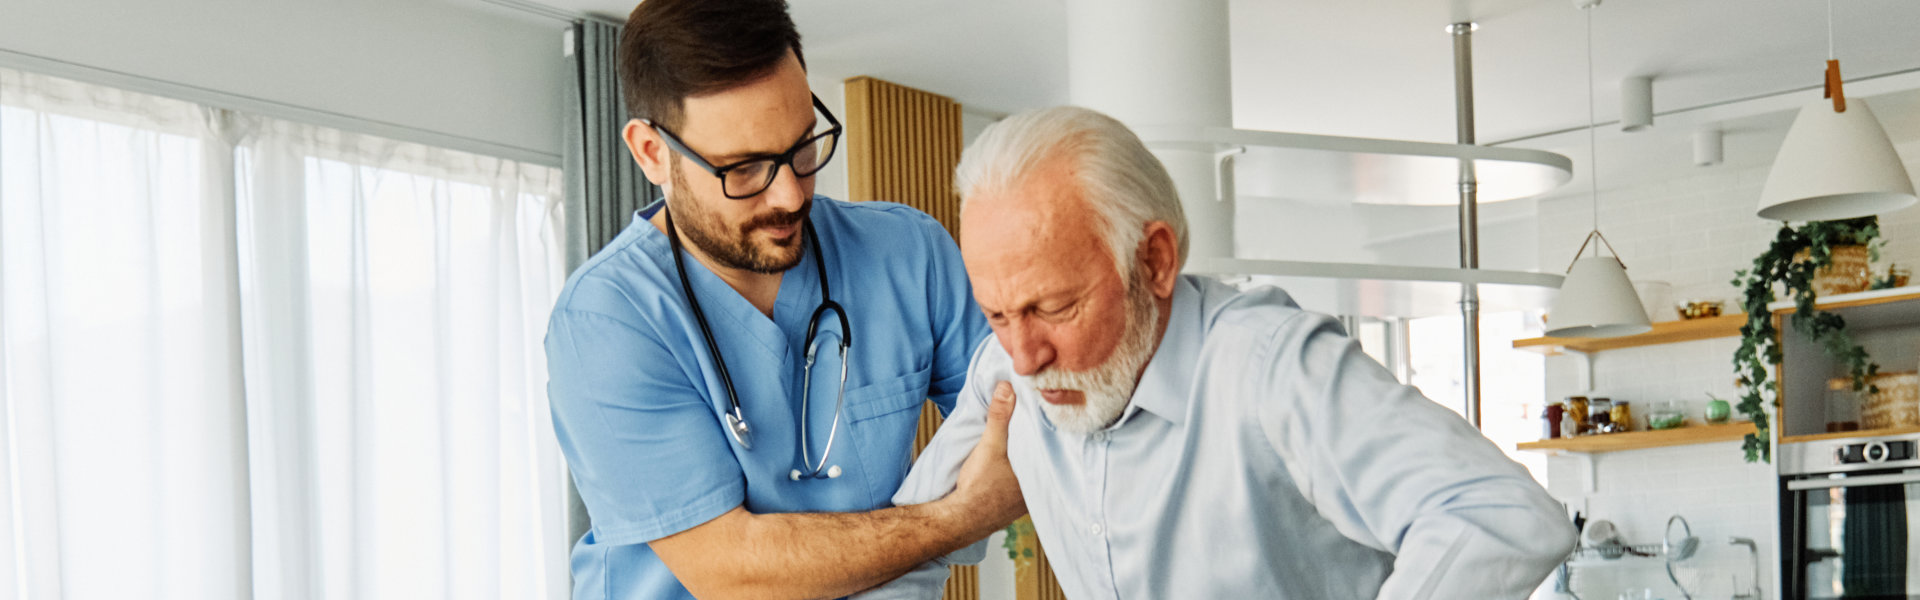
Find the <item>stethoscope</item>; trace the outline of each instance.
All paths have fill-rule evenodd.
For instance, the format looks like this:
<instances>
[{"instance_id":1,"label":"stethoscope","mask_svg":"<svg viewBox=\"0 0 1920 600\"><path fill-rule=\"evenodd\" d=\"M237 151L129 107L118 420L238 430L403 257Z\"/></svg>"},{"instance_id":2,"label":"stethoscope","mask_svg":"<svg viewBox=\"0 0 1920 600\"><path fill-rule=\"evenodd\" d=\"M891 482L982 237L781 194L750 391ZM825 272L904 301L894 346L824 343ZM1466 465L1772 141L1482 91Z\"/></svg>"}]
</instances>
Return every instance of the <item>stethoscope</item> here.
<instances>
[{"instance_id":1,"label":"stethoscope","mask_svg":"<svg viewBox=\"0 0 1920 600\"><path fill-rule=\"evenodd\" d=\"M827 479L839 477L843 470L837 465L828 466L827 461L833 447L841 417L848 371L846 358L850 344L851 330L845 310L831 298L818 238L810 221L803 221L804 233L815 260L822 300L810 318L804 343L806 348L800 423L800 455L803 467L790 471L790 480L797 481L803 477L815 479ZM811 372L816 360L818 345L816 338L820 317L831 309L840 322L839 349L841 364L834 416L821 460L816 464L811 460L808 430ZM681 255L682 247L669 210L664 217L681 286L689 302L710 352L714 359L730 403L730 409L726 416L728 428L734 440L747 450L752 451L752 435L726 365L695 294L689 282Z\"/></svg>"}]
</instances>

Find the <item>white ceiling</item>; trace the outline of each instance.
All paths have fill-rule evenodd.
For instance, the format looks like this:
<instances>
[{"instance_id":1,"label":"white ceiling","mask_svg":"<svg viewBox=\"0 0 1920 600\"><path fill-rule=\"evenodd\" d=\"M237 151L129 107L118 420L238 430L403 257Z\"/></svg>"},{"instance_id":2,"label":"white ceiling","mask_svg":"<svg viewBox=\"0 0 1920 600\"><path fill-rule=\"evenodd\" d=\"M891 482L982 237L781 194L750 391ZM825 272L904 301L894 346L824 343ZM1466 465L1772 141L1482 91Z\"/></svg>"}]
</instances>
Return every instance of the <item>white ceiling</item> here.
<instances>
[{"instance_id":1,"label":"white ceiling","mask_svg":"<svg viewBox=\"0 0 1920 600\"><path fill-rule=\"evenodd\" d=\"M1485 144L1576 129L1587 123L1585 13L1570 0L1230 0L1234 126L1251 129L1448 142L1454 137L1451 40L1444 26L1463 19L1480 24L1473 40L1478 141ZM1653 76L1657 114L1733 102L1733 110L1694 110L1678 117L1658 119L1651 133L1603 134L1601 156L1629 155L1629 164L1651 155L1675 155L1673 162L1687 167L1688 136L1696 126L1728 127L1728 164L1766 164L1791 118L1781 108L1818 95L1803 91L1788 102L1737 102L1819 85L1826 57L1825 2L1818 0L1608 0L1593 12L1598 121L1617 120L1619 80L1634 75ZM999 113L1066 102L1065 26L1068 10L1064 0L790 0L813 70L829 75L870 75L954 97L971 109ZM1920 0L1836 0L1834 6L1835 48L1848 80L1888 74L1872 92L1890 95L1920 86ZM537 0L562 10L623 19L634 0ZM1920 139L1920 122L1907 115L1917 104L1905 100L1878 111L1896 140ZM1566 153L1581 164L1586 156L1584 136L1561 134L1515 144Z\"/></svg>"},{"instance_id":2,"label":"white ceiling","mask_svg":"<svg viewBox=\"0 0 1920 600\"><path fill-rule=\"evenodd\" d=\"M1445 25L1463 17L1481 24L1474 41L1479 130L1483 142L1578 126L1585 121L1584 13L1569 0L1370 0L1334 2L1230 0L1236 127L1452 142L1451 49ZM1065 102L1065 5L1061 0L793 0L791 8L816 69L892 79L948 95L994 112ZM1595 61L1600 121L1611 121L1617 113L1618 81L1633 74L1654 76L1657 112L1816 85L1825 58L1824 3L1817 0L1610 0L1594 10ZM1849 78L1920 68L1920 3L1912 0L1838 0L1835 4L1836 49ZM622 18L635 4L630 0L541 0L565 10Z\"/></svg>"},{"instance_id":3,"label":"white ceiling","mask_svg":"<svg viewBox=\"0 0 1920 600\"><path fill-rule=\"evenodd\" d=\"M1702 127L1724 131L1724 164L1712 168L1759 174L1773 159L1797 108L1818 98L1827 46L1825 0L1608 0L1592 12L1599 168L1588 149L1586 14L1571 0L1229 0L1235 128L1453 143L1455 139L1451 22L1472 21L1478 142L1552 151L1573 159L1575 178L1547 198L1585 197L1595 171L1603 194L1707 173L1692 163L1692 134ZM976 112L1005 113L1067 102L1066 0L789 0L814 73L824 78L869 75L950 96ZM1238 228L1258 227L1262 235L1240 235L1241 257L1450 266L1455 255L1455 207L1329 206L1241 197ZM1920 0L1834 0L1835 49L1848 81L1849 98L1867 98L1906 157L1920 159ZM1558 269L1563 256L1541 257L1536 239L1538 200L1484 205L1481 214L1484 268L1527 270ZM1619 82L1630 75L1654 78L1655 127L1634 134L1618 131ZM543 2L563 10L623 20L636 0L480 0L495 2Z\"/></svg>"}]
</instances>

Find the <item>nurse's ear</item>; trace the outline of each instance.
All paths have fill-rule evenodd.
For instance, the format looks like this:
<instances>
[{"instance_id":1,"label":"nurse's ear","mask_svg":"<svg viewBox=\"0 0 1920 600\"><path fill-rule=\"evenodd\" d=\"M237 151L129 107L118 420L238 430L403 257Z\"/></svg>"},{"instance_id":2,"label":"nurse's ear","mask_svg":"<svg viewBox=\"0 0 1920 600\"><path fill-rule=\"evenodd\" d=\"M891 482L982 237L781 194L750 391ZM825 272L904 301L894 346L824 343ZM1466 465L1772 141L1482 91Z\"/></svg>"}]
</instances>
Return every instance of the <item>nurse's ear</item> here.
<instances>
[{"instance_id":1,"label":"nurse's ear","mask_svg":"<svg viewBox=\"0 0 1920 600\"><path fill-rule=\"evenodd\" d=\"M671 152L653 127L640 119L630 119L623 128L622 136L630 153L649 181L664 188L670 181L670 168Z\"/></svg>"}]
</instances>

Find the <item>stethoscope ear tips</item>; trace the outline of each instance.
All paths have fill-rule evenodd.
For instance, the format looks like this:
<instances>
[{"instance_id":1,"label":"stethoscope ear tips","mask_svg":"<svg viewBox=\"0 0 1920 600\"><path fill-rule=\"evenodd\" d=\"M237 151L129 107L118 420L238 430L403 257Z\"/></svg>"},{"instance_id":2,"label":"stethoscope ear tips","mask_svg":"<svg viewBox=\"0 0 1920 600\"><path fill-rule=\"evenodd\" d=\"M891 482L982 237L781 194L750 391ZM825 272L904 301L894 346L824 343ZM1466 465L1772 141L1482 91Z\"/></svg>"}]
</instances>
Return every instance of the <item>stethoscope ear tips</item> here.
<instances>
[{"instance_id":1,"label":"stethoscope ear tips","mask_svg":"<svg viewBox=\"0 0 1920 600\"><path fill-rule=\"evenodd\" d=\"M835 478L839 477L842 473L841 469L838 465L834 465L829 468L827 475L828 478Z\"/></svg>"},{"instance_id":2,"label":"stethoscope ear tips","mask_svg":"<svg viewBox=\"0 0 1920 600\"><path fill-rule=\"evenodd\" d=\"M797 481L801 478L802 474L799 469L795 469L790 472L790 481Z\"/></svg>"}]
</instances>

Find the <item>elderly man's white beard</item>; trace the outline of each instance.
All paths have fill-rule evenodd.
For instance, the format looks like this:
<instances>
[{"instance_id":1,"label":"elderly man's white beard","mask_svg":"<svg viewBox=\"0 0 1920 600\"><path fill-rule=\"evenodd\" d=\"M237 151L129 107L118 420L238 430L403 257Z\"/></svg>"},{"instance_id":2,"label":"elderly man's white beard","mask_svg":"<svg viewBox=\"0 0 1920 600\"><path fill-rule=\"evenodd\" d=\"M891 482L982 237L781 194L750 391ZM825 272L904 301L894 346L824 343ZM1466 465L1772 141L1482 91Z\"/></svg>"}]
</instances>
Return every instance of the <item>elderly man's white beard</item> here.
<instances>
[{"instance_id":1,"label":"elderly man's white beard","mask_svg":"<svg viewBox=\"0 0 1920 600\"><path fill-rule=\"evenodd\" d=\"M1082 434L1098 431L1115 423L1129 404L1142 368L1152 356L1159 310L1144 278L1137 273L1129 284L1127 328L1119 344L1103 364L1088 370L1073 372L1051 367L1033 375L1020 377L1024 383L1037 390L1073 390L1083 393L1085 403L1077 405L1058 405L1042 401L1040 407L1056 428Z\"/></svg>"}]
</instances>

